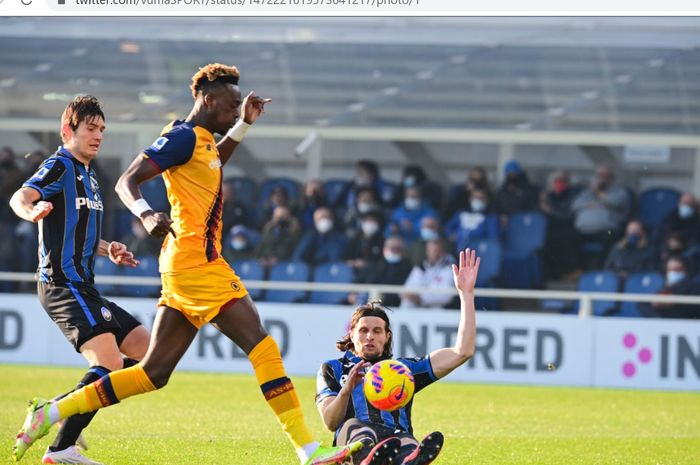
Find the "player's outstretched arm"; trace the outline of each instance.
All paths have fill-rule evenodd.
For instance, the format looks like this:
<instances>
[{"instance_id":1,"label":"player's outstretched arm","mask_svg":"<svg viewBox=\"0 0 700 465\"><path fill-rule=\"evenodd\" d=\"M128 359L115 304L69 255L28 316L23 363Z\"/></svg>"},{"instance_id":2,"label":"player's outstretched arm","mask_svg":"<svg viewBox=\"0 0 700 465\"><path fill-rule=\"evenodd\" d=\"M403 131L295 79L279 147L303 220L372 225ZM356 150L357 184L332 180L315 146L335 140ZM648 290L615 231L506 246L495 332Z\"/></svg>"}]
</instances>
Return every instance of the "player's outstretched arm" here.
<instances>
[{"instance_id":1,"label":"player's outstretched arm","mask_svg":"<svg viewBox=\"0 0 700 465\"><path fill-rule=\"evenodd\" d=\"M35 189L27 187L22 187L14 193L10 200L9 205L17 216L27 221L35 223L48 215L53 210L53 206L52 202L40 201L42 195Z\"/></svg>"},{"instance_id":2,"label":"player's outstretched arm","mask_svg":"<svg viewBox=\"0 0 700 465\"><path fill-rule=\"evenodd\" d=\"M115 187L115 190L123 204L138 217L140 218L145 228L150 235L161 238L170 233L175 237L175 233L171 227L172 221L167 213L161 212L156 212L151 208L143 197L139 188L140 184L149 180L161 173L161 170L155 164L148 162L145 154L141 153L134 160L123 174L119 178Z\"/></svg>"},{"instance_id":3,"label":"player's outstretched arm","mask_svg":"<svg viewBox=\"0 0 700 465\"><path fill-rule=\"evenodd\" d=\"M234 126L220 141L217 145L220 160L222 165L227 163L235 149L242 140L250 126L256 121L258 117L264 113L264 104L271 102L271 98L263 98L256 96L253 90L244 99L241 108L241 114L239 119Z\"/></svg>"},{"instance_id":4,"label":"player's outstretched arm","mask_svg":"<svg viewBox=\"0 0 700 465\"><path fill-rule=\"evenodd\" d=\"M456 341L453 347L436 350L429 355L434 374L441 379L473 356L475 348L476 329L474 295L474 290L480 264L480 258L477 258L474 250L467 249L460 252L459 266L452 264L454 283L460 297L460 321Z\"/></svg>"}]
</instances>

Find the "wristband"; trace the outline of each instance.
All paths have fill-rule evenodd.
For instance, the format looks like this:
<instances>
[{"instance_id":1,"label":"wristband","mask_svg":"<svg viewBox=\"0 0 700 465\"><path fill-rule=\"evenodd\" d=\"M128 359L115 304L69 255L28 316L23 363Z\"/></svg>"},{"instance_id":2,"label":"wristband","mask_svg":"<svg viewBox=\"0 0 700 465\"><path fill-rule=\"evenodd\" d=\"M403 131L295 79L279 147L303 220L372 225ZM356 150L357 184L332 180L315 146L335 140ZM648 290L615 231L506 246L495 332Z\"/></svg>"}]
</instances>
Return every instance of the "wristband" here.
<instances>
[{"instance_id":1,"label":"wristband","mask_svg":"<svg viewBox=\"0 0 700 465\"><path fill-rule=\"evenodd\" d=\"M147 202L144 198L140 198L133 202L129 209L136 217L140 218L143 213L150 210L153 210L151 206Z\"/></svg>"},{"instance_id":2,"label":"wristband","mask_svg":"<svg viewBox=\"0 0 700 465\"><path fill-rule=\"evenodd\" d=\"M241 142L250 128L252 126L241 119L239 119L236 123L228 132L226 136L237 142Z\"/></svg>"}]
</instances>

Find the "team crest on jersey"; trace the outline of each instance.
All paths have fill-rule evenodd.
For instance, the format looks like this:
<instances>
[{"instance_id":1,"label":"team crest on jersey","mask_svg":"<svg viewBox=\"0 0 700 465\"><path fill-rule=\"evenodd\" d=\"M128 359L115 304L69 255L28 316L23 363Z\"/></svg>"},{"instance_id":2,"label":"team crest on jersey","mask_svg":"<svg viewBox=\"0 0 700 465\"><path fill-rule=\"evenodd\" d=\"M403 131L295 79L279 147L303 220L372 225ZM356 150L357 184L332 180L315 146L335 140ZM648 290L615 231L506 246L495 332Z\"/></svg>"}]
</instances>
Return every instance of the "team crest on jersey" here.
<instances>
[{"instance_id":1,"label":"team crest on jersey","mask_svg":"<svg viewBox=\"0 0 700 465\"><path fill-rule=\"evenodd\" d=\"M163 147L168 141L169 140L165 137L159 137L159 138L155 140L153 144L149 147L155 151L158 151L163 148Z\"/></svg>"},{"instance_id":2,"label":"team crest on jersey","mask_svg":"<svg viewBox=\"0 0 700 465\"><path fill-rule=\"evenodd\" d=\"M96 193L98 191L99 187L99 185L96 178L94 176L90 176L89 178L92 192Z\"/></svg>"},{"instance_id":3,"label":"team crest on jersey","mask_svg":"<svg viewBox=\"0 0 700 465\"><path fill-rule=\"evenodd\" d=\"M101 313L105 321L111 321L112 317L112 314L105 306L101 307Z\"/></svg>"}]
</instances>

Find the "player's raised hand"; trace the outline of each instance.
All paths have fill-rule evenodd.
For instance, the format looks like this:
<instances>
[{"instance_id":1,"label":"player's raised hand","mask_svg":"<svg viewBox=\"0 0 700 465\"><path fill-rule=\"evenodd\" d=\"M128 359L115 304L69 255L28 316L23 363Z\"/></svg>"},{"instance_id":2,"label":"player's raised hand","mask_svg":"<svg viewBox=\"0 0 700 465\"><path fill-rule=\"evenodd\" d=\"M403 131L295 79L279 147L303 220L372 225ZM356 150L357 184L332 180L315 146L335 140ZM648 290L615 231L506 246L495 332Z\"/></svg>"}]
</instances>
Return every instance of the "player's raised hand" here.
<instances>
[{"instance_id":1,"label":"player's raised hand","mask_svg":"<svg viewBox=\"0 0 700 465\"><path fill-rule=\"evenodd\" d=\"M481 259L476 257L476 251L468 249L459 252L459 266L453 264L452 266L454 282L455 286L460 293L463 294L473 293L474 291Z\"/></svg>"},{"instance_id":2,"label":"player's raised hand","mask_svg":"<svg viewBox=\"0 0 700 465\"><path fill-rule=\"evenodd\" d=\"M369 362L361 362L356 364L352 367L344 384L342 388L348 390L350 393L363 379L365 374L365 370L371 365Z\"/></svg>"},{"instance_id":3,"label":"player's raised hand","mask_svg":"<svg viewBox=\"0 0 700 465\"><path fill-rule=\"evenodd\" d=\"M263 98L256 96L255 91L251 91L244 99L242 104L240 117L245 123L252 124L256 121L259 116L264 113L264 105L272 100L271 98Z\"/></svg>"},{"instance_id":4,"label":"player's raised hand","mask_svg":"<svg viewBox=\"0 0 700 465\"><path fill-rule=\"evenodd\" d=\"M140 262L134 256L132 252L130 252L125 244L114 241L109 244L108 250L109 256L111 261L118 265L124 266L128 266L133 268L137 266Z\"/></svg>"},{"instance_id":5,"label":"player's raised hand","mask_svg":"<svg viewBox=\"0 0 700 465\"><path fill-rule=\"evenodd\" d=\"M161 212L155 212L151 210L151 211L143 213L141 219L142 223L148 234L158 238L164 238L169 232L176 238L176 234L171 226L173 222L170 218L168 214Z\"/></svg>"},{"instance_id":6,"label":"player's raised hand","mask_svg":"<svg viewBox=\"0 0 700 465\"><path fill-rule=\"evenodd\" d=\"M31 221L35 223L47 216L53 209L53 205L51 202L43 201L39 201L34 206L30 214Z\"/></svg>"}]
</instances>

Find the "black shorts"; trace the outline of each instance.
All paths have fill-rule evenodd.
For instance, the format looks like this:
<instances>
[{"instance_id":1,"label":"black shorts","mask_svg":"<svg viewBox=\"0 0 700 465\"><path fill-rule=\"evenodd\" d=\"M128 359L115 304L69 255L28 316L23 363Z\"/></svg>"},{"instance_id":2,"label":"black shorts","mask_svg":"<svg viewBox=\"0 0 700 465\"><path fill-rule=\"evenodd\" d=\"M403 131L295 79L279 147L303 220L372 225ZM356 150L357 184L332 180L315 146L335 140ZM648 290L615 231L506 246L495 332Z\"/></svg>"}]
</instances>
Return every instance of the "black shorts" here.
<instances>
[{"instance_id":1,"label":"black shorts","mask_svg":"<svg viewBox=\"0 0 700 465\"><path fill-rule=\"evenodd\" d=\"M101 297L98 291L91 284L72 282L57 285L40 281L37 286L39 299L43 307L49 316L58 326L66 338L74 347L78 353L84 343L101 334L112 333L116 336L117 346L121 344L128 334L141 323L125 310L114 303Z\"/></svg>"},{"instance_id":2,"label":"black shorts","mask_svg":"<svg viewBox=\"0 0 700 465\"><path fill-rule=\"evenodd\" d=\"M366 437L371 439L375 444L391 437L406 438L415 439L413 435L408 432L401 430L395 430L384 425L360 421L354 417L345 421L338 430L333 445L346 445L350 443Z\"/></svg>"}]
</instances>

